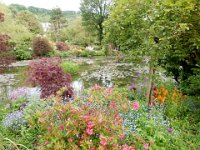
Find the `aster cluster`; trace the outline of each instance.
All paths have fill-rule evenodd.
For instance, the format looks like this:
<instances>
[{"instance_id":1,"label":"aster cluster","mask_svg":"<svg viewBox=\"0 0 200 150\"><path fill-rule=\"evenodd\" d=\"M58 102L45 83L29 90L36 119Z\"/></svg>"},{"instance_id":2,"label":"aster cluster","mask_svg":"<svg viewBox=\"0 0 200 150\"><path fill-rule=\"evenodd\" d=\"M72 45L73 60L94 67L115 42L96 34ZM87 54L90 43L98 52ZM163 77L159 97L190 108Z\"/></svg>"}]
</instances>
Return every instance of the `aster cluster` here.
<instances>
[{"instance_id":1,"label":"aster cluster","mask_svg":"<svg viewBox=\"0 0 200 150\"><path fill-rule=\"evenodd\" d=\"M21 127L26 125L27 122L26 121L24 117L24 115L22 111L14 111L14 112L7 114L2 121L2 123L5 128L9 128L13 130L17 130L21 128Z\"/></svg>"},{"instance_id":2,"label":"aster cluster","mask_svg":"<svg viewBox=\"0 0 200 150\"><path fill-rule=\"evenodd\" d=\"M19 88L18 88L13 91L9 94L9 96L11 100L15 100L19 98L26 97L28 96L28 92L27 88L23 87Z\"/></svg>"}]
</instances>

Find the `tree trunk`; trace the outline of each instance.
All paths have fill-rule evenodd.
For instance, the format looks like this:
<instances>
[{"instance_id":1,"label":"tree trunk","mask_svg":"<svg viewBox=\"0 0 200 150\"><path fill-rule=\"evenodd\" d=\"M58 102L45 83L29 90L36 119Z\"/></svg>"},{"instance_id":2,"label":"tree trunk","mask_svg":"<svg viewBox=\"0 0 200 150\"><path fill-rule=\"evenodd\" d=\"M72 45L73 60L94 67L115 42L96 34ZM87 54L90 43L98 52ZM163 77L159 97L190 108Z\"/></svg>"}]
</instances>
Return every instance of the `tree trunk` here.
<instances>
[{"instance_id":1,"label":"tree trunk","mask_svg":"<svg viewBox=\"0 0 200 150\"><path fill-rule=\"evenodd\" d=\"M99 34L99 41L100 45L102 45L103 35L103 26L102 25L103 21L100 25L99 23L99 32L98 30Z\"/></svg>"},{"instance_id":2,"label":"tree trunk","mask_svg":"<svg viewBox=\"0 0 200 150\"><path fill-rule=\"evenodd\" d=\"M150 65L149 72L149 79L147 93L146 97L147 97L148 102L148 106L149 106L152 104L152 100L153 86L153 81L154 83L153 78L155 71L154 66L152 65Z\"/></svg>"}]
</instances>

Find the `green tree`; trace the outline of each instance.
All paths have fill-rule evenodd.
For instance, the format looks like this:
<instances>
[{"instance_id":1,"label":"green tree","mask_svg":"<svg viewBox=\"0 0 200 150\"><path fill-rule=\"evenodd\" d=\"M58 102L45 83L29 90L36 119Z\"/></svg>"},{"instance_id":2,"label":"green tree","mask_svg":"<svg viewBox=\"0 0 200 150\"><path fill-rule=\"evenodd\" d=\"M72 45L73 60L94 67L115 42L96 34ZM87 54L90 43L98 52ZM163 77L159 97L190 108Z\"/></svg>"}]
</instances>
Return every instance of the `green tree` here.
<instances>
[{"instance_id":1,"label":"green tree","mask_svg":"<svg viewBox=\"0 0 200 150\"><path fill-rule=\"evenodd\" d=\"M42 26L38 19L37 18L34 14L28 11L22 11L18 13L16 17L17 22L23 25L29 29L29 31L35 34L39 34L42 33Z\"/></svg>"},{"instance_id":2,"label":"green tree","mask_svg":"<svg viewBox=\"0 0 200 150\"><path fill-rule=\"evenodd\" d=\"M55 41L59 41L60 39L60 33L63 28L66 27L67 23L67 21L60 8L55 8L53 9L52 9L50 18L51 28L51 33L52 37Z\"/></svg>"},{"instance_id":3,"label":"green tree","mask_svg":"<svg viewBox=\"0 0 200 150\"><path fill-rule=\"evenodd\" d=\"M109 43L114 43L122 49L120 50L132 52L131 53L132 58L141 58L143 61L144 57L149 58L149 87L147 91L147 96L149 100L149 104L151 103L150 99L152 90L153 80L153 76L157 65L163 65L173 76L179 80L184 81L184 76L188 77L194 73L192 68L199 68L198 62L199 58L199 27L198 25L200 20L199 17L199 1L195 0L179 0L175 1L171 0L154 0L150 1L144 0L138 1L120 0L116 1L111 10L111 14L105 24L106 29L105 30L106 36L105 40Z\"/></svg>"},{"instance_id":4,"label":"green tree","mask_svg":"<svg viewBox=\"0 0 200 150\"><path fill-rule=\"evenodd\" d=\"M11 37L11 41L17 45L19 45L25 41L31 41L32 37L33 39L33 34L23 25L19 23L17 23L15 18L13 18L12 14L8 7L5 5L0 3L0 9L3 14L4 12L4 22L1 23L0 28L0 33L6 34Z\"/></svg>"},{"instance_id":5,"label":"green tree","mask_svg":"<svg viewBox=\"0 0 200 150\"><path fill-rule=\"evenodd\" d=\"M91 32L87 31L83 25L82 26L82 22L81 17L77 17L77 18L70 21L66 29L65 27L61 32L61 40L64 41L68 41L70 43L78 45L82 45L84 46L88 45L92 43L94 43L95 38L93 36Z\"/></svg>"},{"instance_id":6,"label":"green tree","mask_svg":"<svg viewBox=\"0 0 200 150\"><path fill-rule=\"evenodd\" d=\"M82 0L80 9L81 11L82 18L83 22L83 26L84 24L90 31L95 32L97 33L98 37L98 38L100 45L102 44L103 36L103 23L108 16L108 11L111 1L109 0Z\"/></svg>"}]
</instances>

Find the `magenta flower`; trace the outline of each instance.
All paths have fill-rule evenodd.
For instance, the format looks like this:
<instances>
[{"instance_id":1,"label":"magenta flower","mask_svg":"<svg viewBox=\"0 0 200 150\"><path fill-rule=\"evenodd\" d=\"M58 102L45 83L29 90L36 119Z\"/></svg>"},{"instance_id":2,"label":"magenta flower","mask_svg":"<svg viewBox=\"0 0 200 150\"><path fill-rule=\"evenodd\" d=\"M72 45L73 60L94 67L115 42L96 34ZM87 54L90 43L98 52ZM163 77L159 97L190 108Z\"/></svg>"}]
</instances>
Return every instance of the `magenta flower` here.
<instances>
[{"instance_id":1,"label":"magenta flower","mask_svg":"<svg viewBox=\"0 0 200 150\"><path fill-rule=\"evenodd\" d=\"M100 143L102 146L106 146L107 143L105 139L102 139L100 142Z\"/></svg>"},{"instance_id":2,"label":"magenta flower","mask_svg":"<svg viewBox=\"0 0 200 150\"><path fill-rule=\"evenodd\" d=\"M94 125L92 121L89 121L87 124L87 126L88 128L92 128Z\"/></svg>"},{"instance_id":3,"label":"magenta flower","mask_svg":"<svg viewBox=\"0 0 200 150\"><path fill-rule=\"evenodd\" d=\"M145 150L148 150L149 148L149 144L147 143L146 142L143 146Z\"/></svg>"},{"instance_id":4,"label":"magenta flower","mask_svg":"<svg viewBox=\"0 0 200 150\"><path fill-rule=\"evenodd\" d=\"M172 133L173 131L173 129L171 128L169 128L167 129L169 133Z\"/></svg>"},{"instance_id":5,"label":"magenta flower","mask_svg":"<svg viewBox=\"0 0 200 150\"><path fill-rule=\"evenodd\" d=\"M132 83L129 87L128 85L128 89L131 90L136 90L136 87L134 83Z\"/></svg>"},{"instance_id":6,"label":"magenta flower","mask_svg":"<svg viewBox=\"0 0 200 150\"><path fill-rule=\"evenodd\" d=\"M137 102L133 102L133 110L138 111L139 107L140 107L139 102L135 101Z\"/></svg>"},{"instance_id":7,"label":"magenta flower","mask_svg":"<svg viewBox=\"0 0 200 150\"><path fill-rule=\"evenodd\" d=\"M93 133L93 129L87 128L86 131L87 134L92 135Z\"/></svg>"}]
</instances>

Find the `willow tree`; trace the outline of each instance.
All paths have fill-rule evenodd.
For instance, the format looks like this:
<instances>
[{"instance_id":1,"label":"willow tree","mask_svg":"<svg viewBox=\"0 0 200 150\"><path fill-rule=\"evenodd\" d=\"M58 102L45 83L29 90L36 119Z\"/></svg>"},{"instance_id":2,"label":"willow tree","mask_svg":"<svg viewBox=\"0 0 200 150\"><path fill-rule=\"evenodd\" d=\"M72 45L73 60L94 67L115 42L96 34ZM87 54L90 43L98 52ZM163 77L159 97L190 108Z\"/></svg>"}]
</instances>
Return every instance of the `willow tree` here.
<instances>
[{"instance_id":1,"label":"willow tree","mask_svg":"<svg viewBox=\"0 0 200 150\"><path fill-rule=\"evenodd\" d=\"M91 32L96 32L98 36L98 40L101 46L102 43L103 37L103 23L106 19L108 16L108 10L110 6L111 2L110 0L82 0L81 3L81 7L80 7L83 23Z\"/></svg>"}]
</instances>

